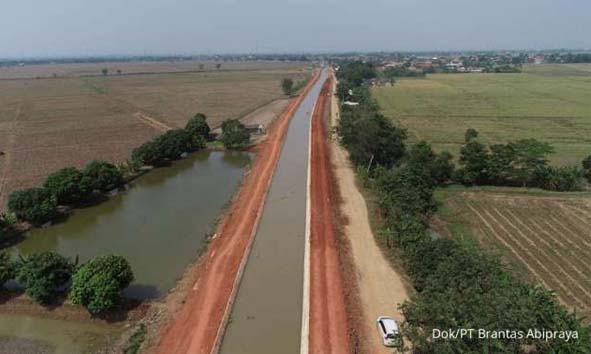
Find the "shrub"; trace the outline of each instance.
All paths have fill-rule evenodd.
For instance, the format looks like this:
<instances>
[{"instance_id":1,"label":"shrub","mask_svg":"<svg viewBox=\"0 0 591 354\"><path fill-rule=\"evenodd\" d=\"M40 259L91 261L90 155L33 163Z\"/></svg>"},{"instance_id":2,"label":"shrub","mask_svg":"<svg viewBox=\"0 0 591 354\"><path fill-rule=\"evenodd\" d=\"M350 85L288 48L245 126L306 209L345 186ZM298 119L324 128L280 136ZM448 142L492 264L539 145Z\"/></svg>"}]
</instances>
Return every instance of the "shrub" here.
<instances>
[{"instance_id":1,"label":"shrub","mask_svg":"<svg viewBox=\"0 0 591 354\"><path fill-rule=\"evenodd\" d=\"M32 223L38 225L50 220L56 216L57 200L49 191L43 188L31 188L28 189L16 191L9 196L8 205L9 210L15 214L19 219L31 222Z\"/></svg>"},{"instance_id":2,"label":"shrub","mask_svg":"<svg viewBox=\"0 0 591 354\"><path fill-rule=\"evenodd\" d=\"M37 302L43 304L47 304L55 300L57 295L63 292L64 288L70 281L74 265L69 259L54 252L34 253L27 257L23 257L19 263L16 273L16 279L25 289L25 293L31 298Z\"/></svg>"},{"instance_id":3,"label":"shrub","mask_svg":"<svg viewBox=\"0 0 591 354\"><path fill-rule=\"evenodd\" d=\"M9 253L3 250L0 254L0 288L8 281L14 278L15 274L15 265Z\"/></svg>"},{"instance_id":4,"label":"shrub","mask_svg":"<svg viewBox=\"0 0 591 354\"><path fill-rule=\"evenodd\" d=\"M204 140L209 140L210 136L210 128L206 121L207 117L202 113L197 113L186 123L185 130L191 135L193 139L197 141Z\"/></svg>"},{"instance_id":5,"label":"shrub","mask_svg":"<svg viewBox=\"0 0 591 354\"><path fill-rule=\"evenodd\" d=\"M235 150L243 149L245 147L250 143L250 136L246 130L244 126L239 120L235 119L228 119L222 123L222 134L221 139L223 143L225 148Z\"/></svg>"},{"instance_id":6,"label":"shrub","mask_svg":"<svg viewBox=\"0 0 591 354\"><path fill-rule=\"evenodd\" d=\"M92 187L91 182L83 178L84 176L82 172L75 168L69 167L60 170L49 175L45 181L44 186L56 199L59 204L76 204L90 199L92 192Z\"/></svg>"},{"instance_id":7,"label":"shrub","mask_svg":"<svg viewBox=\"0 0 591 354\"><path fill-rule=\"evenodd\" d=\"M121 291L133 281L134 277L130 265L123 257L115 255L98 256L82 266L76 273L73 278L73 282L70 297L75 304L79 304L85 306L91 314L97 314L115 307L119 300L121 295Z\"/></svg>"},{"instance_id":8,"label":"shrub","mask_svg":"<svg viewBox=\"0 0 591 354\"><path fill-rule=\"evenodd\" d=\"M123 182L123 175L119 169L113 164L103 161L96 161L96 160L89 163L85 168L83 172L84 178L87 179L92 189L103 191L107 191L120 186Z\"/></svg>"}]
</instances>

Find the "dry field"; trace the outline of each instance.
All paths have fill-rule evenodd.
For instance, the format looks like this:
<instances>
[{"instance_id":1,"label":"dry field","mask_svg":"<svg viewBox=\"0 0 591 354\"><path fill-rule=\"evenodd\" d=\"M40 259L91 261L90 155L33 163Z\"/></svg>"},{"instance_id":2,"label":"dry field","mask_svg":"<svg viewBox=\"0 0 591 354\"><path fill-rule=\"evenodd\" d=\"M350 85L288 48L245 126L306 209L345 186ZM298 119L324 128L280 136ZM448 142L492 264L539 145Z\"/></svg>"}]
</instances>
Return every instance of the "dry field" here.
<instances>
[{"instance_id":1,"label":"dry field","mask_svg":"<svg viewBox=\"0 0 591 354\"><path fill-rule=\"evenodd\" d=\"M118 75L118 70L120 70L122 75L144 73L164 73L173 72L210 71L262 70L266 71L273 70L283 70L298 69L302 67L301 63L293 62L260 61L238 62L219 62L222 66L218 70L216 66L217 62L211 61L185 60L176 60L174 61L144 61L122 62L88 63L49 64L29 65L4 67L0 66L0 79L40 78L57 76L58 77L102 76L102 68L107 68L110 75ZM203 68L199 67L203 64Z\"/></svg>"},{"instance_id":2,"label":"dry field","mask_svg":"<svg viewBox=\"0 0 591 354\"><path fill-rule=\"evenodd\" d=\"M40 79L18 79L0 80L0 151L5 152L0 158L0 210L4 206L9 193L17 188L28 187L38 183L49 173L65 166L81 166L93 159L102 159L117 162L127 159L131 150L159 132L165 127L182 127L191 115L202 111L210 117L209 124L218 126L224 118L242 117L282 96L279 81L286 76L299 80L309 75L305 64L272 64L266 69L262 63L258 62L249 67L246 62L232 70L201 72L158 73L88 77L64 77Z\"/></svg>"},{"instance_id":3,"label":"dry field","mask_svg":"<svg viewBox=\"0 0 591 354\"><path fill-rule=\"evenodd\" d=\"M504 188L471 188L452 187L437 192L437 197L443 203L437 216L447 228L438 227L439 231L470 242L475 239L483 246L494 252L498 252L506 261L512 265L517 275L529 281L540 284L555 291L560 301L580 313L587 316L591 315L591 194L587 193L552 193Z\"/></svg>"}]
</instances>

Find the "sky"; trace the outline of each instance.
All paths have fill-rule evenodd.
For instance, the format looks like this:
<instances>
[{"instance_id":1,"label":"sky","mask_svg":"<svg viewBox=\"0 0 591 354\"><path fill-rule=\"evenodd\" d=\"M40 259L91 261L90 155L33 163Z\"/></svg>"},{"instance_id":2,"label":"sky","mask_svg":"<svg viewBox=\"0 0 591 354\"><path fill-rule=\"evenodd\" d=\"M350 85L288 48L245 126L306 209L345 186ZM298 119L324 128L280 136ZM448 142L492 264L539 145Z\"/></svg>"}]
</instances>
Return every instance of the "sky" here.
<instances>
[{"instance_id":1,"label":"sky","mask_svg":"<svg viewBox=\"0 0 591 354\"><path fill-rule=\"evenodd\" d=\"M591 0L418 0L99 0L0 0L0 58L118 55L218 54L235 53L301 53L305 52L459 50L591 48Z\"/></svg>"}]
</instances>

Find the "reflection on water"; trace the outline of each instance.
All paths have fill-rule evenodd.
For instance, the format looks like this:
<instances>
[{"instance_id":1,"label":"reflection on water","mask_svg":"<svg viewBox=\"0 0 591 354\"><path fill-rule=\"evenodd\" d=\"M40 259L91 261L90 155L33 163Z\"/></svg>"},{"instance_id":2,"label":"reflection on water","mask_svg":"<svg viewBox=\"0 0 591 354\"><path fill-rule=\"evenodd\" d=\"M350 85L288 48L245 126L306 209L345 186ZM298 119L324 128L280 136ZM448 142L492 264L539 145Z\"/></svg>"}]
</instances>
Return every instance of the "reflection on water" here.
<instances>
[{"instance_id":1,"label":"reflection on water","mask_svg":"<svg viewBox=\"0 0 591 354\"><path fill-rule=\"evenodd\" d=\"M37 229L30 232L24 241L15 246L15 251L24 254L52 250L71 257L79 256L81 262L100 254L116 253L125 256L132 266L136 280L125 292L126 296L138 298L155 298L170 289L188 264L196 258L207 234L213 231L215 221L225 204L229 200L240 181L244 170L251 158L250 154L235 152L230 153L202 151L187 159L176 162L171 166L153 171L135 181L130 190L101 204L76 211L66 222L44 229Z\"/></svg>"}]
</instances>

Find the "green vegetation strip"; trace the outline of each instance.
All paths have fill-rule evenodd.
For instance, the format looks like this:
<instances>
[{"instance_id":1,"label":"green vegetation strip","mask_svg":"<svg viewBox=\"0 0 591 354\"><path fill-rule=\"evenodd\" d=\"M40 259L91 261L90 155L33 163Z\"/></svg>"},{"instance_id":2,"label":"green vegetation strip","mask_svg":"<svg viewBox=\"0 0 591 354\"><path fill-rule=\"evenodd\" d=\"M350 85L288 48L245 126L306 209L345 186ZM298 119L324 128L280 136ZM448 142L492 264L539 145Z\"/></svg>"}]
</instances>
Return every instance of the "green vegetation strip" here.
<instances>
[{"instance_id":1,"label":"green vegetation strip","mask_svg":"<svg viewBox=\"0 0 591 354\"><path fill-rule=\"evenodd\" d=\"M415 295L401 306L406 320L402 327L404 336L412 341L414 353L591 353L590 328L582 323L582 319L559 304L552 291L520 281L510 274L500 261L469 242L435 237L428 231L428 220L437 208L433 195L436 187L458 177L449 154L435 154L427 142L420 142L407 149L405 131L397 127L379 113L379 107L371 98L365 81L377 76L372 64L348 61L338 63L339 86L337 92L342 99L357 102L357 105L343 105L338 129L342 144L349 150L353 162L365 175L379 206L385 225L382 233L394 253L400 253L403 263L416 291ZM503 177L503 182L529 180L538 163L545 166L545 145L530 141L517 144L519 153L510 157L507 170L515 174ZM490 152L483 153L483 145L469 147L476 135L470 131L465 139L466 150L459 175L465 178L472 170L487 176L481 183L489 183ZM495 334L481 337L477 334L447 340L434 338L434 334L440 331L472 329ZM571 339L548 338L535 330L562 336L569 335ZM519 162L519 157L535 157ZM512 150L515 146L504 145L504 149ZM487 167L482 170L474 165Z\"/></svg>"}]
</instances>

